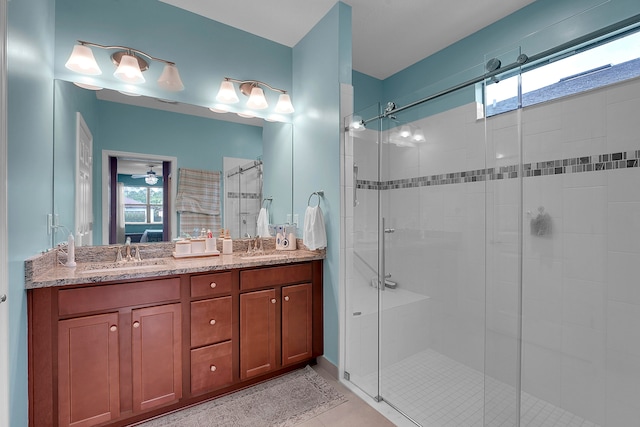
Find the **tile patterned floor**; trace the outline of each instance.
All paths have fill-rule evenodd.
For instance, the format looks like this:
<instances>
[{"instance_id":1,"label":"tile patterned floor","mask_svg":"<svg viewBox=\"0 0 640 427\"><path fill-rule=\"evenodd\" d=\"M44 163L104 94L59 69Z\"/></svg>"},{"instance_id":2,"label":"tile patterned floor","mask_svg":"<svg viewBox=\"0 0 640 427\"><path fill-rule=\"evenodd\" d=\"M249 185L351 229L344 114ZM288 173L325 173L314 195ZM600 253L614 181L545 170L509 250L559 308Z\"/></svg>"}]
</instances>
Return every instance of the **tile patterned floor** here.
<instances>
[{"instance_id":1,"label":"tile patterned floor","mask_svg":"<svg viewBox=\"0 0 640 427\"><path fill-rule=\"evenodd\" d=\"M425 350L384 369L381 381L384 399L401 410L421 425L427 427L511 427L515 425L515 389L507 384L488 378L486 382L482 373L432 350ZM593 423L524 392L522 398L522 406L521 427L601 427ZM367 390L374 389L376 375L369 375L359 380L352 377L354 383L362 386Z\"/></svg>"}]
</instances>

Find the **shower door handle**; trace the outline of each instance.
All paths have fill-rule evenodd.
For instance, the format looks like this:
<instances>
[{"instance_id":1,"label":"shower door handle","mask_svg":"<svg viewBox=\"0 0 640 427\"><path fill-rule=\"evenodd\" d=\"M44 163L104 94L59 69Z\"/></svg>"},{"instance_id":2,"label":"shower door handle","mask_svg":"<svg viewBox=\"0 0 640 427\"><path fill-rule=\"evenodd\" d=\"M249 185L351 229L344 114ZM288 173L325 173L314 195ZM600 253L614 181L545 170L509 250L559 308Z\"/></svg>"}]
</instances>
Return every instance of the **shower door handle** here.
<instances>
[{"instance_id":1,"label":"shower door handle","mask_svg":"<svg viewBox=\"0 0 640 427\"><path fill-rule=\"evenodd\" d=\"M357 199L357 184L358 166L355 162L353 165L353 206L355 207L360 203Z\"/></svg>"},{"instance_id":2,"label":"shower door handle","mask_svg":"<svg viewBox=\"0 0 640 427\"><path fill-rule=\"evenodd\" d=\"M385 228L384 231L384 233L391 234L389 233L394 233L395 231L395 229L393 228Z\"/></svg>"}]
</instances>

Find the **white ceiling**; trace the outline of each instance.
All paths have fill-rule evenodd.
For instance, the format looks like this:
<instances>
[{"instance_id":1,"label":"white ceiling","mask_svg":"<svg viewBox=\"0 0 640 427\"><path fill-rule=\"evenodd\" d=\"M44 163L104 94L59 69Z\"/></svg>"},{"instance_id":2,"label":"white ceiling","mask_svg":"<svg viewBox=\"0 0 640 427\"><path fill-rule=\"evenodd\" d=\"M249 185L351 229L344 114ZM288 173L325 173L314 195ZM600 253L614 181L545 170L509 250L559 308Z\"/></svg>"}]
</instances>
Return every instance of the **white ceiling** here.
<instances>
[{"instance_id":1,"label":"white ceiling","mask_svg":"<svg viewBox=\"0 0 640 427\"><path fill-rule=\"evenodd\" d=\"M529 4L535 0L342 0L352 8L353 69L380 79L384 79ZM160 0L167 3L290 47L295 46L335 4L336 0L218 0L211 1L194 0Z\"/></svg>"}]
</instances>

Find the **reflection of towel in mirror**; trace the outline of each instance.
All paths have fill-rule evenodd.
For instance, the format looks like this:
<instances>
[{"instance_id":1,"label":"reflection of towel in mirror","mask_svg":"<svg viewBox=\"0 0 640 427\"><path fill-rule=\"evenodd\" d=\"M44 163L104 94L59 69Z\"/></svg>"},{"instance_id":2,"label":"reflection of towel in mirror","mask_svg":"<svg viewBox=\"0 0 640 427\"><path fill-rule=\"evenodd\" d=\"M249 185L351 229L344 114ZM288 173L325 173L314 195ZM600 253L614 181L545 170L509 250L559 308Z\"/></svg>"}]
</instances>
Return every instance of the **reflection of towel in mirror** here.
<instances>
[{"instance_id":1,"label":"reflection of towel in mirror","mask_svg":"<svg viewBox=\"0 0 640 427\"><path fill-rule=\"evenodd\" d=\"M308 249L313 250L325 248L327 243L326 237L326 233L323 215L321 208L318 206L308 206L305 213L304 226L303 243Z\"/></svg>"},{"instance_id":2,"label":"reflection of towel in mirror","mask_svg":"<svg viewBox=\"0 0 640 427\"><path fill-rule=\"evenodd\" d=\"M257 223L257 228L256 235L262 237L270 237L269 228L269 215L267 209L263 207L260 211L258 216Z\"/></svg>"}]
</instances>

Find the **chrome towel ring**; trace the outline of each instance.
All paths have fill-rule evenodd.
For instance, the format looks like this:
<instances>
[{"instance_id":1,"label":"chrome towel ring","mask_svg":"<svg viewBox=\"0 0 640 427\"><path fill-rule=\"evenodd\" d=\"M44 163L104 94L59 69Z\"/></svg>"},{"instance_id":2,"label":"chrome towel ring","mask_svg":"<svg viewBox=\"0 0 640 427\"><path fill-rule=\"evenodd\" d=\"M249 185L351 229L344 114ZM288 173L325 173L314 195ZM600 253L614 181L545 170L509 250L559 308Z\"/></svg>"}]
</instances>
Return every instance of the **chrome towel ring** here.
<instances>
[{"instance_id":1,"label":"chrome towel ring","mask_svg":"<svg viewBox=\"0 0 640 427\"><path fill-rule=\"evenodd\" d=\"M314 195L318 196L318 204L315 206L319 206L321 199L324 195L324 191L320 190L322 191L313 192L309 197L308 202L308 206L311 206L311 200Z\"/></svg>"}]
</instances>

